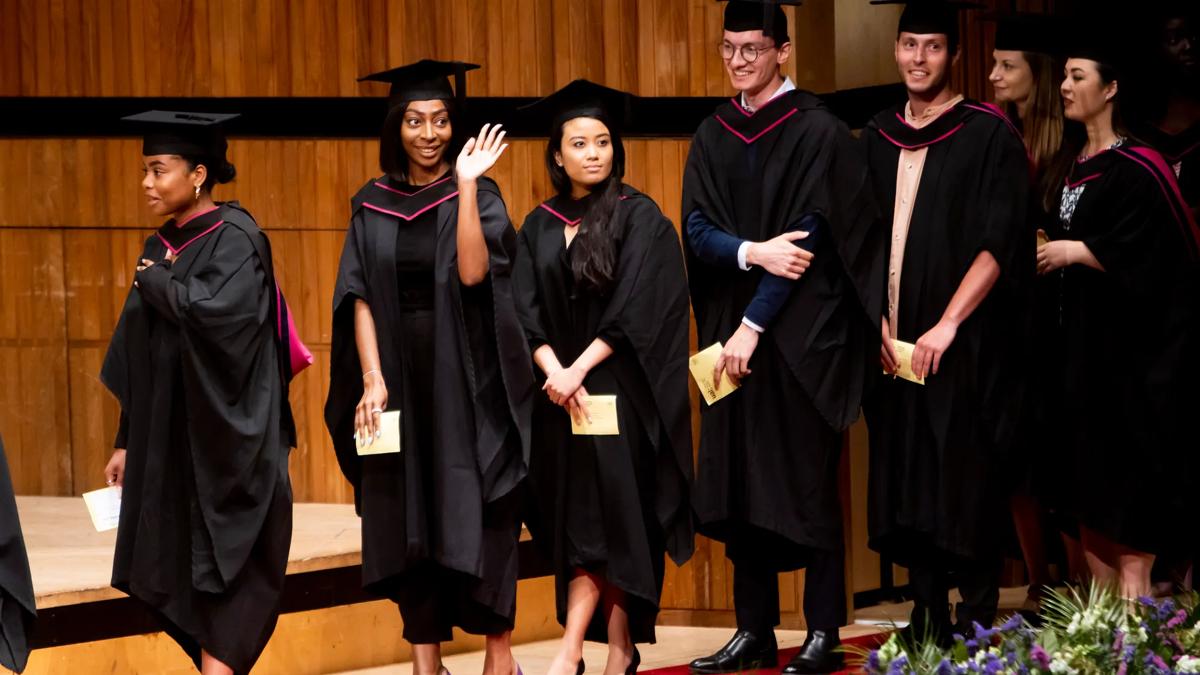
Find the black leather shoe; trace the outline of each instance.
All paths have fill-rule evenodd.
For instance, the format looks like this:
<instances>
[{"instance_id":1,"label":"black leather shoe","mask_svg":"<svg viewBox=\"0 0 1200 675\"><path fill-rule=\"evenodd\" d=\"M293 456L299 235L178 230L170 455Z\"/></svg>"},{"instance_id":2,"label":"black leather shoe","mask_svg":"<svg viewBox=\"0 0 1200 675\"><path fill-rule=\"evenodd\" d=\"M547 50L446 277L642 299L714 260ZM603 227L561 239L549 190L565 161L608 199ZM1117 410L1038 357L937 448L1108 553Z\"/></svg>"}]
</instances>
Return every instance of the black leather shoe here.
<instances>
[{"instance_id":1,"label":"black leather shoe","mask_svg":"<svg viewBox=\"0 0 1200 675\"><path fill-rule=\"evenodd\" d=\"M640 653L635 644L632 660L626 670L626 675L635 675L640 667L641 661Z\"/></svg>"},{"instance_id":2,"label":"black leather shoe","mask_svg":"<svg viewBox=\"0 0 1200 675\"><path fill-rule=\"evenodd\" d=\"M817 675L831 673L839 671L843 668L844 659L842 653L835 650L840 646L840 638L837 630L828 631L814 630L809 632L805 641L799 652L792 658L782 671L786 675Z\"/></svg>"},{"instance_id":3,"label":"black leather shoe","mask_svg":"<svg viewBox=\"0 0 1200 675\"><path fill-rule=\"evenodd\" d=\"M773 633L764 637L759 637L747 631L738 631L726 645L712 655L692 661L689 666L690 672L696 675L716 675L741 671L777 667L777 644Z\"/></svg>"}]
</instances>

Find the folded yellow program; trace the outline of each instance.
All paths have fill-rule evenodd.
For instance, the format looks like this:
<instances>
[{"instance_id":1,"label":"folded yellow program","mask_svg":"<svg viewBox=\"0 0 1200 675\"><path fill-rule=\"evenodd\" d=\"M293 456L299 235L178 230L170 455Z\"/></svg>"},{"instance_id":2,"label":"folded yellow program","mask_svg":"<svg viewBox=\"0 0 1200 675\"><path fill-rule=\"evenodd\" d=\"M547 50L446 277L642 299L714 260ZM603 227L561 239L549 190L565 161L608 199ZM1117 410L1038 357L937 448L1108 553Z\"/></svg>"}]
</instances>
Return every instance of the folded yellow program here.
<instances>
[{"instance_id":1,"label":"folded yellow program","mask_svg":"<svg viewBox=\"0 0 1200 675\"><path fill-rule=\"evenodd\" d=\"M355 436L357 455L362 456L401 453L400 423L401 411L396 410L384 412L378 416L379 434L373 439L361 439Z\"/></svg>"},{"instance_id":2,"label":"folded yellow program","mask_svg":"<svg viewBox=\"0 0 1200 675\"><path fill-rule=\"evenodd\" d=\"M590 419L577 420L572 415L572 434L577 435L610 436L619 435L616 400L616 395L591 395L583 398L583 403Z\"/></svg>"},{"instance_id":3,"label":"folded yellow program","mask_svg":"<svg viewBox=\"0 0 1200 675\"><path fill-rule=\"evenodd\" d=\"M122 488L117 486L108 487L84 493L82 496L94 526L97 532L102 532L118 528L121 500Z\"/></svg>"},{"instance_id":4,"label":"folded yellow program","mask_svg":"<svg viewBox=\"0 0 1200 675\"><path fill-rule=\"evenodd\" d=\"M714 383L713 372L717 361L723 348L722 344L718 342L690 357L689 362L689 369L707 405L711 405L737 390L740 386L726 373L722 374L721 381L719 386Z\"/></svg>"},{"instance_id":5,"label":"folded yellow program","mask_svg":"<svg viewBox=\"0 0 1200 675\"><path fill-rule=\"evenodd\" d=\"M915 345L897 340L892 340L893 348L897 357L898 365L895 376L924 386L924 379L916 376L912 369L912 358Z\"/></svg>"},{"instance_id":6,"label":"folded yellow program","mask_svg":"<svg viewBox=\"0 0 1200 675\"><path fill-rule=\"evenodd\" d=\"M1048 244L1050 240L1046 232L1042 229L1038 229L1036 234L1037 240L1037 246L1040 247Z\"/></svg>"}]
</instances>

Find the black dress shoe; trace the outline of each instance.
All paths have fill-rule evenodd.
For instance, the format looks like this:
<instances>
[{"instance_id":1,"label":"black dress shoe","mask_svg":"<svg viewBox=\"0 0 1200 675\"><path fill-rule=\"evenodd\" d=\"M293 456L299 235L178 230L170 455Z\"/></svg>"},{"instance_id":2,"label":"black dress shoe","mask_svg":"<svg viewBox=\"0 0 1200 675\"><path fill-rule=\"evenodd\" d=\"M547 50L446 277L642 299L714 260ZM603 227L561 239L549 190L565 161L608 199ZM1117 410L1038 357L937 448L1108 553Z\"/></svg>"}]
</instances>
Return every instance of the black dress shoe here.
<instances>
[{"instance_id":1,"label":"black dress shoe","mask_svg":"<svg viewBox=\"0 0 1200 675\"><path fill-rule=\"evenodd\" d=\"M757 669L777 667L777 645L773 632L769 636L759 637L747 631L738 631L726 645L712 655L692 661L689 666L690 672L696 675L715 675Z\"/></svg>"},{"instance_id":2,"label":"black dress shoe","mask_svg":"<svg viewBox=\"0 0 1200 675\"><path fill-rule=\"evenodd\" d=\"M835 650L840 646L840 640L837 629L829 631L815 630L809 632L805 641L799 652L792 658L782 671L786 675L815 675L831 673L839 671L843 668L844 661L843 654Z\"/></svg>"},{"instance_id":3,"label":"black dress shoe","mask_svg":"<svg viewBox=\"0 0 1200 675\"><path fill-rule=\"evenodd\" d=\"M626 670L626 675L634 675L636 674L641 663L641 655L635 644L633 656L629 665Z\"/></svg>"}]
</instances>

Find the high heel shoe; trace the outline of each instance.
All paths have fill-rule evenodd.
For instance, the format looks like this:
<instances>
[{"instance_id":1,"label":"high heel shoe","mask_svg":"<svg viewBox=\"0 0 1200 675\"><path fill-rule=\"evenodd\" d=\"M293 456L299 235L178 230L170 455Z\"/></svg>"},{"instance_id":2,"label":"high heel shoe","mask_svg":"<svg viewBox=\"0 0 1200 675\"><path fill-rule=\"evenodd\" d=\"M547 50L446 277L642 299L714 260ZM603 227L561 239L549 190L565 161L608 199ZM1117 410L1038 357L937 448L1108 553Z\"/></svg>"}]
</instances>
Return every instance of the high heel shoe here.
<instances>
[{"instance_id":1,"label":"high heel shoe","mask_svg":"<svg viewBox=\"0 0 1200 675\"><path fill-rule=\"evenodd\" d=\"M578 663L576 671L576 675L584 675L585 671L585 664L582 657Z\"/></svg>"},{"instance_id":2,"label":"high heel shoe","mask_svg":"<svg viewBox=\"0 0 1200 675\"><path fill-rule=\"evenodd\" d=\"M641 663L641 659L640 652L635 645L632 659L630 664L626 670L626 675L634 675L636 674Z\"/></svg>"}]
</instances>

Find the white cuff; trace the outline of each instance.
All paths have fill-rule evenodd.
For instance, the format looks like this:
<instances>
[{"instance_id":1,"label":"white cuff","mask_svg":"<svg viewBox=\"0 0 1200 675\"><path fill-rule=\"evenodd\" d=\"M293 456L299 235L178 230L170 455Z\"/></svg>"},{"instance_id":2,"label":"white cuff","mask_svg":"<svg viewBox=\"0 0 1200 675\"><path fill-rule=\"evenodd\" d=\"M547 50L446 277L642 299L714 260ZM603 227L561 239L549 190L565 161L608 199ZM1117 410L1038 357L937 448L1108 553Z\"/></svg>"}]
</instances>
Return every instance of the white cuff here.
<instances>
[{"instance_id":1,"label":"white cuff","mask_svg":"<svg viewBox=\"0 0 1200 675\"><path fill-rule=\"evenodd\" d=\"M737 262L740 269L747 272L751 267L747 262L748 249L752 242L748 241L743 241L740 245L737 252Z\"/></svg>"},{"instance_id":2,"label":"white cuff","mask_svg":"<svg viewBox=\"0 0 1200 675\"><path fill-rule=\"evenodd\" d=\"M743 317L741 323L745 325L753 330L758 333L763 333L765 329L759 326L747 318Z\"/></svg>"}]
</instances>

